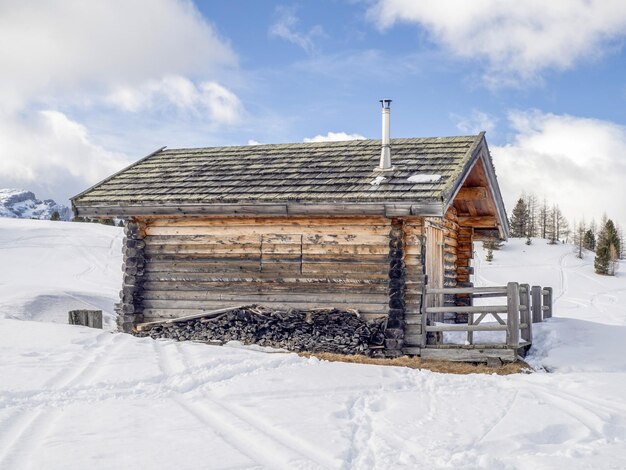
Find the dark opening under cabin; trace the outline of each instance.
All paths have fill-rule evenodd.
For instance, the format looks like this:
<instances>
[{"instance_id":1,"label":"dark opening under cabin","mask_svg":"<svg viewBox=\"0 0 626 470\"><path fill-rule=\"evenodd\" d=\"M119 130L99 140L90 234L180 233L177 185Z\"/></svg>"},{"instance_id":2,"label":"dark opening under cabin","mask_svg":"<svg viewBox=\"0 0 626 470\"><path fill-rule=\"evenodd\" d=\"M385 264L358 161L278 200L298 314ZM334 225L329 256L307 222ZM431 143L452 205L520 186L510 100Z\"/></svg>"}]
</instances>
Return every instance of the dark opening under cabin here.
<instances>
[{"instance_id":1,"label":"dark opening under cabin","mask_svg":"<svg viewBox=\"0 0 626 470\"><path fill-rule=\"evenodd\" d=\"M372 140L159 150L71 199L76 216L102 218L117 217L125 220L124 283L117 308L119 329L128 332L141 323L184 317L233 306L254 304L277 309L339 308L358 312L362 319L385 317L384 350L386 355L413 354L441 358L478 360L492 356L512 361L531 338L524 337L524 295L502 285L480 291L471 288L473 245L474 240L508 237L508 221L484 133L473 136L389 139L384 127L387 104L383 108L383 140ZM472 295L502 295L507 305L487 311L499 319L497 325L484 325L512 329L500 316L516 302L517 331L507 331L506 345L445 345L441 333L465 327L468 337L482 326L480 312L471 310Z\"/></svg>"}]
</instances>

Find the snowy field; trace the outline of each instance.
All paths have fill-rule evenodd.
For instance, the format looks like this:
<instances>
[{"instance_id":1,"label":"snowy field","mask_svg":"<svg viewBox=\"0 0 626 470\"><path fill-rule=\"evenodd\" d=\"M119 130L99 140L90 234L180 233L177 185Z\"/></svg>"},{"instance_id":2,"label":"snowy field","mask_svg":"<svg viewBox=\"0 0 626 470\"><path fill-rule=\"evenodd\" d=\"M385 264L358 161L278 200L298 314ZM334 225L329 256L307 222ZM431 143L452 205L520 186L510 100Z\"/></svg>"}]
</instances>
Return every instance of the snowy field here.
<instances>
[{"instance_id":1,"label":"snowy field","mask_svg":"<svg viewBox=\"0 0 626 470\"><path fill-rule=\"evenodd\" d=\"M521 239L510 242L488 264L478 246L476 284L502 284L510 280L555 287L555 318L534 328L535 342L530 360L537 373L507 376L485 375L449 375L402 368L325 362L285 353L144 339L65 325L68 309L94 307L107 311L107 328L113 328L112 311L121 280L120 229L90 224L0 219L0 469L172 469L255 469L486 468L490 469L599 468L626 468L626 324L626 273L610 279L593 274L591 255L577 260L570 245L548 246L541 239L526 247Z\"/></svg>"}]
</instances>

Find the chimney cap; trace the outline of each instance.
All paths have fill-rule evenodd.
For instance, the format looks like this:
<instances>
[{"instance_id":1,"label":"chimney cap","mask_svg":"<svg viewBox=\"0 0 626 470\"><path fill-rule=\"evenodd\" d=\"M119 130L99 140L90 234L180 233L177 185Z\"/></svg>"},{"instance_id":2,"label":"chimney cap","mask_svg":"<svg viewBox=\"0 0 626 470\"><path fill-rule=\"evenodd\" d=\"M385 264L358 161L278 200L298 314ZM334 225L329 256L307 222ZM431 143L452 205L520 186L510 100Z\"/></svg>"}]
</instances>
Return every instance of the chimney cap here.
<instances>
[{"instance_id":1,"label":"chimney cap","mask_svg":"<svg viewBox=\"0 0 626 470\"><path fill-rule=\"evenodd\" d=\"M389 109L392 101L391 99L381 99L383 100L379 100L383 109Z\"/></svg>"}]
</instances>

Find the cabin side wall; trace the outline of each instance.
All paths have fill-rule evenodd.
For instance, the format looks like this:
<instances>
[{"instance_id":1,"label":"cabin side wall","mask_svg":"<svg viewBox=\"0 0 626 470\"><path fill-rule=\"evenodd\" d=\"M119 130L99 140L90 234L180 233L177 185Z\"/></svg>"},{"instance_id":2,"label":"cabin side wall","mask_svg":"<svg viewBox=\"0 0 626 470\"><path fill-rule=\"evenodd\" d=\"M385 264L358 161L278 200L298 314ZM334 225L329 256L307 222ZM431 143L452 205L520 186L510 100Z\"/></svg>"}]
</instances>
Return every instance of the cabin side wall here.
<instances>
[{"instance_id":1,"label":"cabin side wall","mask_svg":"<svg viewBox=\"0 0 626 470\"><path fill-rule=\"evenodd\" d=\"M391 291L398 292L389 280L392 273L390 239L394 229L392 220L384 217L334 218L243 218L234 218L182 218L174 219L156 218L133 221L127 225L134 228L132 236L125 242L127 254L138 255L127 251L130 245L139 241L142 247L140 271L125 279L122 304L117 311L126 310L126 318L119 321L127 325L132 321L136 322L178 317L222 307L255 303L278 308L355 308L365 317L388 315ZM128 257L124 270L129 271L128 262L135 263Z\"/></svg>"}]
</instances>

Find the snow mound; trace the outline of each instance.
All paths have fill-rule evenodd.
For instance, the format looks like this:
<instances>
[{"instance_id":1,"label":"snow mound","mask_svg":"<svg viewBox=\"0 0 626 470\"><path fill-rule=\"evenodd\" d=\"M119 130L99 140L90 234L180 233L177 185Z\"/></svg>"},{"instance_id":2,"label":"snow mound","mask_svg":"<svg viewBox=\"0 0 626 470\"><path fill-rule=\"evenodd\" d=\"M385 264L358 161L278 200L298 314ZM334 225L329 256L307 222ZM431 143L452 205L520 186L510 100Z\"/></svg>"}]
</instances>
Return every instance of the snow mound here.
<instances>
[{"instance_id":1,"label":"snow mound","mask_svg":"<svg viewBox=\"0 0 626 470\"><path fill-rule=\"evenodd\" d=\"M110 328L115 326L113 304L118 301L118 294L122 281L121 266L122 262L121 245L124 231L120 228L90 223L9 219L0 219L0 307L0 318L8 318L63 323L67 323L67 311L74 309L94 309L103 310L105 324Z\"/></svg>"},{"instance_id":2,"label":"snow mound","mask_svg":"<svg viewBox=\"0 0 626 470\"><path fill-rule=\"evenodd\" d=\"M61 220L69 220L71 216L71 212L69 208L63 205L58 204L52 199L38 200L33 192L20 189L0 189L0 217L49 220L55 211L59 213Z\"/></svg>"}]
</instances>

